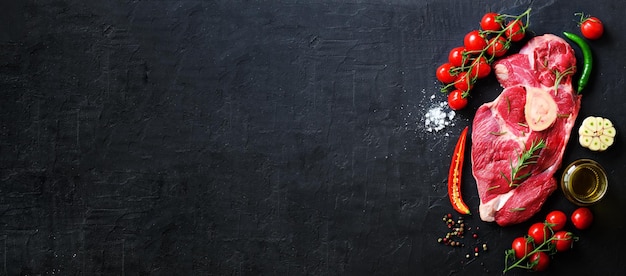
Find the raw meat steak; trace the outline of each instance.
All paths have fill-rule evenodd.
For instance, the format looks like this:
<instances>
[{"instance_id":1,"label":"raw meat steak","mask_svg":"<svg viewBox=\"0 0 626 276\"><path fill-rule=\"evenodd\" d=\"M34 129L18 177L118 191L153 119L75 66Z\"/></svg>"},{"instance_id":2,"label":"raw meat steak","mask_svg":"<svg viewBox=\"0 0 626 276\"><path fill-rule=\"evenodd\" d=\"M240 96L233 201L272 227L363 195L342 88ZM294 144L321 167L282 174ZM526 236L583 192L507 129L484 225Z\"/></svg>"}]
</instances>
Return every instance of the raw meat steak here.
<instances>
[{"instance_id":1,"label":"raw meat steak","mask_svg":"<svg viewBox=\"0 0 626 276\"><path fill-rule=\"evenodd\" d=\"M494 70L503 90L495 100L484 104L477 110L473 123L471 157L473 175L476 179L480 203L479 209L481 220L489 222L493 221L502 226L511 225L525 221L539 211L549 195L557 189L557 183L554 177L556 170L560 167L564 151L580 108L580 96L572 89L571 78L575 71L576 60L573 49L566 41L554 35L546 34L531 39L519 52L494 63ZM550 94L557 107L557 117L546 130L536 131L530 128L525 116L525 107L528 94L544 92ZM538 157L530 161L537 161L524 169L516 176L531 175L511 184L510 180L512 168L518 165L518 158L534 144L542 140L546 143L544 148L534 152Z\"/></svg>"}]
</instances>

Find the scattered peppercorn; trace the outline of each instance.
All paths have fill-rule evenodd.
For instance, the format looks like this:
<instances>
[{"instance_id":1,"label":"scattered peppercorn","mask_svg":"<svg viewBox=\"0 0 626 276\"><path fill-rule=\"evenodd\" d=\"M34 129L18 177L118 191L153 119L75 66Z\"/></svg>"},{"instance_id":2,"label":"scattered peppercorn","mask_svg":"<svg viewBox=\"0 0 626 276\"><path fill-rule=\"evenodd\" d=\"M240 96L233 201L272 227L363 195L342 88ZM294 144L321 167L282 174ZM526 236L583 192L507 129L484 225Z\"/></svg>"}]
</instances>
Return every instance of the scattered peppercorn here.
<instances>
[{"instance_id":1,"label":"scattered peppercorn","mask_svg":"<svg viewBox=\"0 0 626 276\"><path fill-rule=\"evenodd\" d=\"M443 215L442 220L446 225L449 230L444 236L437 239L437 242L447 246L456 247L465 247L465 244L460 241L460 239L464 239L464 233L473 229L466 224L463 217L459 217L455 221L450 213ZM480 250L482 248L483 251L487 251L487 243L474 243L473 250L466 254L467 260L473 256L478 258ZM478 233L474 231L471 235L473 239L478 239ZM475 231L479 231L479 227L475 227Z\"/></svg>"}]
</instances>

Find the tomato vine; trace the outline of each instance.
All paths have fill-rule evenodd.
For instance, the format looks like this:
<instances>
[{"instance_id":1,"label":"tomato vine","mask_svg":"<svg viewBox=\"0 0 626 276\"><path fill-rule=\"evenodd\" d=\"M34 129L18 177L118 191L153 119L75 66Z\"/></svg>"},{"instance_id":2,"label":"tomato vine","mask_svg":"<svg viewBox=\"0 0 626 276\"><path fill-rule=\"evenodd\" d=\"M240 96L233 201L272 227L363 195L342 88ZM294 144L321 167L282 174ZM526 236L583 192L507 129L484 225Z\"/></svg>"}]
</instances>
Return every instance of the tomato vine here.
<instances>
[{"instance_id":1,"label":"tomato vine","mask_svg":"<svg viewBox=\"0 0 626 276\"><path fill-rule=\"evenodd\" d=\"M514 15L491 13L486 13L481 21L480 29L471 31L465 35L463 42L463 46L453 48L449 53L448 58L448 62L438 66L436 74L438 80L444 85L441 89L442 93L447 93L452 90L460 90L462 94L462 99L458 97L449 97L448 102L451 107L466 106L458 102L469 96L474 84L479 79L487 77L492 72L491 65L496 59L505 55L513 42L521 41L524 37L529 24L530 8L519 15Z\"/></svg>"}]
</instances>

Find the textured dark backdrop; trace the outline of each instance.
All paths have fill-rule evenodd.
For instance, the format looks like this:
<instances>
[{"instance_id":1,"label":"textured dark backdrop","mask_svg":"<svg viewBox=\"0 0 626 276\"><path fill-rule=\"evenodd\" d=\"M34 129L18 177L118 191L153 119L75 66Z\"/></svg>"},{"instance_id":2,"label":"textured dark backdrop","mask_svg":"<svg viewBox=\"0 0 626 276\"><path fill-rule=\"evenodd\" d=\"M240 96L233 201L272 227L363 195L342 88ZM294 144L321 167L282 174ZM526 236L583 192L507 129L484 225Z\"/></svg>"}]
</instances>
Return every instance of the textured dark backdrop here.
<instances>
[{"instance_id":1,"label":"textured dark backdrop","mask_svg":"<svg viewBox=\"0 0 626 276\"><path fill-rule=\"evenodd\" d=\"M434 68L445 60L449 49L460 44L465 33L475 28L484 12L522 13L531 1L467 1L461 0L395 1L173 1L122 1L42 0L1 4L0 32L0 275L400 275L499 274L503 268L503 253L514 237L522 235L531 222L507 228L481 222L476 215L465 219L479 234L479 241L465 238L468 247L452 249L435 243L447 230L440 217L452 211L445 188L450 155L461 129L470 123L477 106L494 98L500 90L493 76L479 83L466 110L458 113L444 130L429 133L423 125L427 109L445 100L434 77ZM593 208L597 223L583 233L575 251L557 256L548 272L611 276L624 269L622 243L625 188L620 183L626 172L624 149L624 79L626 30L620 1L534 1L530 28L537 34L576 30L573 12L584 11L600 17L608 27L604 38L592 43L597 66L579 116L600 115L613 119L619 132L615 147L601 155L581 149L572 138L564 162L587 156L605 165L612 185L607 199ZM467 161L462 191L475 214L478 198ZM570 212L575 208L557 191L534 221L555 207ZM476 258L464 259L473 244L488 243L489 250Z\"/></svg>"}]
</instances>

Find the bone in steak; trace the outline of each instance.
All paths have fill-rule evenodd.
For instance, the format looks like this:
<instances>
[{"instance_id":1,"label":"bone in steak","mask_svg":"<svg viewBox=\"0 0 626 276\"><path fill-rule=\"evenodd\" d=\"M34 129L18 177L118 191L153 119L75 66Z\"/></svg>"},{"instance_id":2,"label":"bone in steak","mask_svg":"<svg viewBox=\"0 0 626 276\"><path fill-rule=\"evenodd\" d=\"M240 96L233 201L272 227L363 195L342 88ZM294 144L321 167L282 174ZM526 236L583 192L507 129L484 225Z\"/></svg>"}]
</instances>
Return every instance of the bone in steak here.
<instances>
[{"instance_id":1,"label":"bone in steak","mask_svg":"<svg viewBox=\"0 0 626 276\"><path fill-rule=\"evenodd\" d=\"M538 212L550 194L556 190L557 184L554 175L561 164L563 154L580 107L580 96L575 93L571 83L576 63L574 51L566 41L554 35L548 34L532 38L519 52L494 63L494 72L504 91L493 101L483 104L477 111L473 122L471 155L472 169L477 185L480 200L479 213L483 221L495 221L498 225L505 226L525 221ZM557 106L557 117L550 127L541 131L534 131L528 127L525 117L525 106L528 92L538 92L538 88L552 96ZM511 184L509 180L512 168L517 165L518 158L524 151L528 150L533 142L537 142L543 139L546 147L534 153L540 156L535 159L536 163L529 165L517 175L530 174L520 182ZM560 79L559 85L554 84Z\"/></svg>"}]
</instances>

